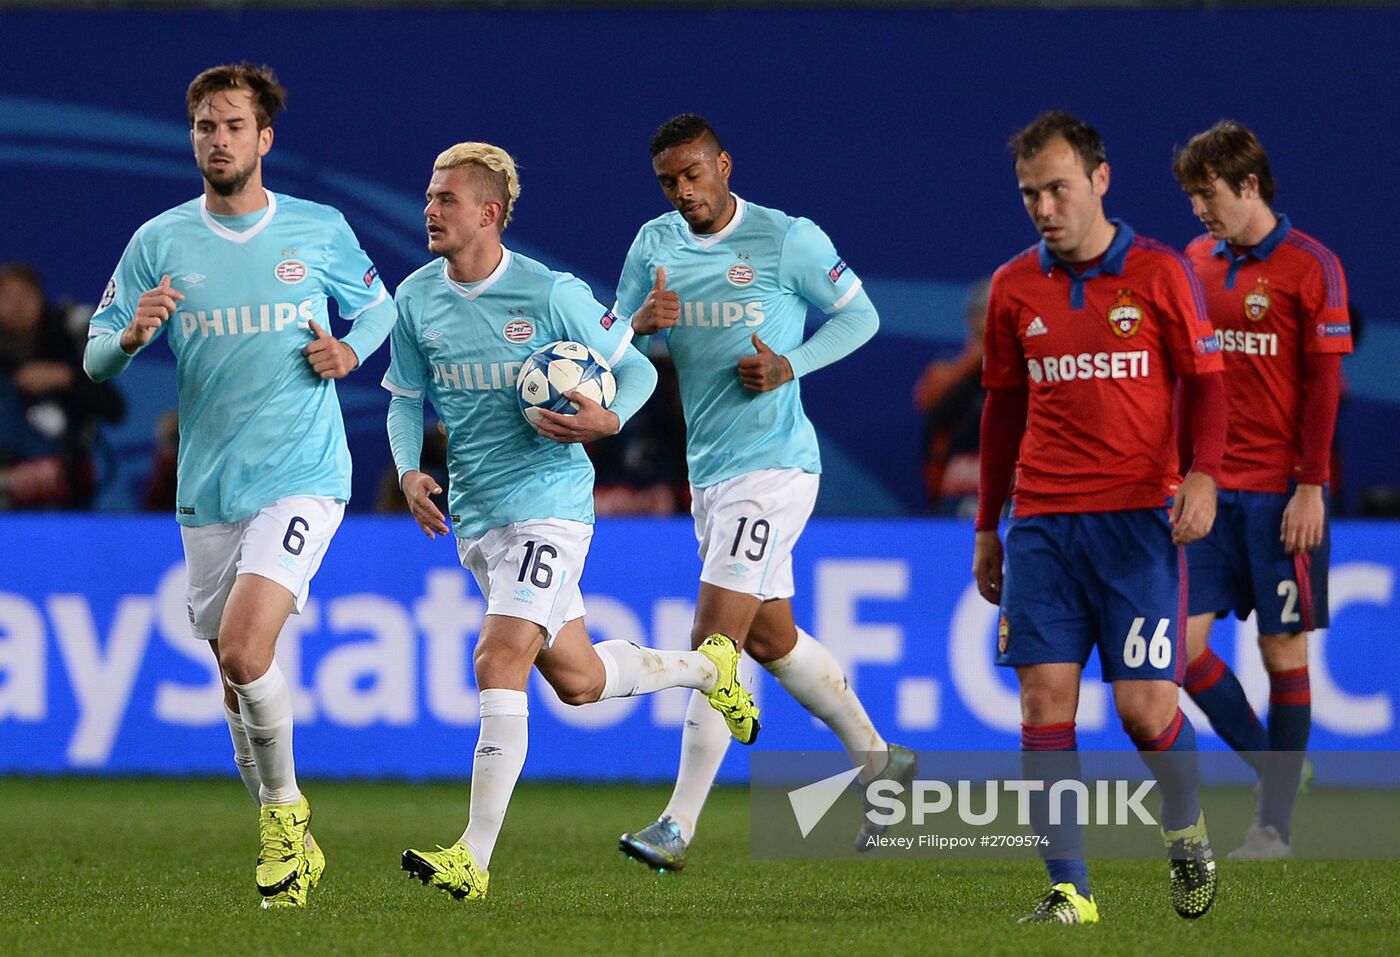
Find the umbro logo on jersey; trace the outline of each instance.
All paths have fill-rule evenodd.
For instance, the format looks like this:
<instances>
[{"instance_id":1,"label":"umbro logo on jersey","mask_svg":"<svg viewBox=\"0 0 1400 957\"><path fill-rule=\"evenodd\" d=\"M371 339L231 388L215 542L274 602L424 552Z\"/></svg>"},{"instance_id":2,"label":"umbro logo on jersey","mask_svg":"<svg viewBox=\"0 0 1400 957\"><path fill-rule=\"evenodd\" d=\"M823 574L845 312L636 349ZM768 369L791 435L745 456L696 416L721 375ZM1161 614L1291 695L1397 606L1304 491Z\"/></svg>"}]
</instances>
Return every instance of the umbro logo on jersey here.
<instances>
[{"instance_id":1,"label":"umbro logo on jersey","mask_svg":"<svg viewBox=\"0 0 1400 957\"><path fill-rule=\"evenodd\" d=\"M1047 334L1048 330L1042 318L1037 315L1029 325L1026 332L1026 337L1038 336Z\"/></svg>"},{"instance_id":2,"label":"umbro logo on jersey","mask_svg":"<svg viewBox=\"0 0 1400 957\"><path fill-rule=\"evenodd\" d=\"M191 286L196 286L202 284L207 278L204 274L192 273L179 278L181 282Z\"/></svg>"},{"instance_id":3,"label":"umbro logo on jersey","mask_svg":"<svg viewBox=\"0 0 1400 957\"><path fill-rule=\"evenodd\" d=\"M437 330L431 330L423 336L425 341L434 341L442 336L441 332Z\"/></svg>"}]
</instances>

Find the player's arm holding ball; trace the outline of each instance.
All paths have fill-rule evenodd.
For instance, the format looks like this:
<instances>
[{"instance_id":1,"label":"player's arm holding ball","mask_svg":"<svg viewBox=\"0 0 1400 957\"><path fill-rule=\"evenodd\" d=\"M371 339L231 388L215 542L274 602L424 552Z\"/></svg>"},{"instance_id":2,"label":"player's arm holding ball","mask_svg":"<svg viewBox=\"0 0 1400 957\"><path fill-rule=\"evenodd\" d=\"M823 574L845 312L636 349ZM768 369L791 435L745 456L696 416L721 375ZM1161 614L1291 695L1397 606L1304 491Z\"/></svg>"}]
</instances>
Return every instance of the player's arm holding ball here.
<instances>
[{"instance_id":1,"label":"player's arm holding ball","mask_svg":"<svg viewBox=\"0 0 1400 957\"><path fill-rule=\"evenodd\" d=\"M579 392L564 393L579 409L574 415L541 410L536 414L535 426L540 435L560 443L585 443L616 434L652 394L659 378L655 368L632 344L634 326L630 326L594 299L586 284L572 276L555 283L550 300L550 312L561 320L570 338L591 348L607 359L617 382L616 394L608 409ZM658 271L656 287L664 287L664 271Z\"/></svg>"}]
</instances>

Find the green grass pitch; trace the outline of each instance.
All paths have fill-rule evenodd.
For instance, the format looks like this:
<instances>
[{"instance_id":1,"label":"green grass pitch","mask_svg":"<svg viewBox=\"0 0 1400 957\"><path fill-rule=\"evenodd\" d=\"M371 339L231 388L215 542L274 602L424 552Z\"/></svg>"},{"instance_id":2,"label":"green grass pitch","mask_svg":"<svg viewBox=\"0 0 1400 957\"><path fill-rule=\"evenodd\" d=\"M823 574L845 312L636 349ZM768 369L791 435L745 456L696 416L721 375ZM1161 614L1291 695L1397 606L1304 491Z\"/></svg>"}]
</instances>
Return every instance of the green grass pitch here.
<instances>
[{"instance_id":1,"label":"green grass pitch","mask_svg":"<svg viewBox=\"0 0 1400 957\"><path fill-rule=\"evenodd\" d=\"M684 874L656 875L616 851L617 834L644 825L664 804L667 788L526 783L516 793L494 863L490 898L464 907L399 871L400 849L453 841L465 822L467 784L303 782L314 809L314 829L328 856L328 872L305 912L262 912L253 885L257 817L237 780L0 779L0 954L44 957L61 954L301 955L688 954L734 957L749 954L1018 954L1351 954L1392 952L1400 933L1400 861L1331 861L1246 864L1221 861L1221 891L1212 912L1199 922L1183 922L1170 908L1162 862L1102 861L1091 864L1104 922L1095 927L1015 926L1043 887L1038 863L954 861L750 861L747 791L721 788L711 797L697 848ZM1227 850L1238 835L1221 833L1216 842Z\"/></svg>"}]
</instances>

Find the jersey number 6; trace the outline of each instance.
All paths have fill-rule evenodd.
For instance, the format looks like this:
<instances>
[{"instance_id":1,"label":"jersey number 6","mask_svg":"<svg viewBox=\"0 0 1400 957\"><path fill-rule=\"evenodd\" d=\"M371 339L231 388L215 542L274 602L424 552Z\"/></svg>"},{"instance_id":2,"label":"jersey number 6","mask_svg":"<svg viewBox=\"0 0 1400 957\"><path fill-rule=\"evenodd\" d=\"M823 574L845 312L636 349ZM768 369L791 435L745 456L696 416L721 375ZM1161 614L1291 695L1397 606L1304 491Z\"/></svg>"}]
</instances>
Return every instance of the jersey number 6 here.
<instances>
[{"instance_id":1,"label":"jersey number 6","mask_svg":"<svg viewBox=\"0 0 1400 957\"><path fill-rule=\"evenodd\" d=\"M302 516L294 516L290 521L282 543L285 550L293 556L300 556L306 542L303 532L309 529L309 523Z\"/></svg>"},{"instance_id":2,"label":"jersey number 6","mask_svg":"<svg viewBox=\"0 0 1400 957\"><path fill-rule=\"evenodd\" d=\"M1134 619L1123 648L1123 659L1126 667L1135 668L1141 666L1145 660L1149 661L1153 668L1160 669L1165 668L1171 661L1172 646L1167 634L1169 619L1160 618L1150 641L1143 635L1141 630L1145 623L1146 619L1139 617Z\"/></svg>"}]
</instances>

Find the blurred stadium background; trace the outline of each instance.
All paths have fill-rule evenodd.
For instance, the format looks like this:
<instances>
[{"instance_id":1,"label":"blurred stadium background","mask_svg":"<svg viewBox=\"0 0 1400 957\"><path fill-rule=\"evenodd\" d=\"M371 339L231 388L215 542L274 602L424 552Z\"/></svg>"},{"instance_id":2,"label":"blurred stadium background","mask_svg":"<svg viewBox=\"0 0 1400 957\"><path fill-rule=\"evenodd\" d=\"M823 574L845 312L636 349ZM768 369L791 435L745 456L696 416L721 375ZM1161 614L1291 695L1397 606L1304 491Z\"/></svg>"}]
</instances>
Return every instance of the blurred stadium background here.
<instances>
[{"instance_id":1,"label":"blurred stadium background","mask_svg":"<svg viewBox=\"0 0 1400 957\"><path fill-rule=\"evenodd\" d=\"M880 336L851 358L801 383L826 464L819 513L798 551L798 619L834 648L890 738L922 748L1015 747L1015 686L990 665L994 614L970 585L971 529L952 502L929 503L923 479L924 417L910 397L927 364L961 353L965 303L975 282L1032 241L1003 146L1010 132L1045 107L1079 112L1105 134L1114 173L1108 212L1179 248L1199 231L1168 169L1173 146L1225 115L1251 124L1271 151L1284 213L1339 254L1365 325L1357 353L1346 360L1333 554L1333 630L1314 641L1315 747L1382 751L1399 747L1400 652L1394 639L1400 531L1392 522L1400 480L1400 324L1393 259L1400 10L1389 6L1187 3L538 4L145 4L0 2L0 262L32 263L53 302L80 327L135 227L199 191L182 101L187 82L206 65L248 58L273 65L291 92L265 171L269 187L341 208L391 286L424 260L420 197L436 152L462 138L495 141L519 157L525 190L507 244L582 277L607 302L635 228L664 209L645 147L655 125L684 109L706 113L735 157L738 194L818 221L863 279L883 318ZM168 512L136 516L162 466L162 418L175 406L173 360L164 346L150 350L118 381L126 416L98 427L93 510L0 514L0 773L232 774L211 659L187 636L178 532ZM370 516L389 457L384 431L386 347L340 388L356 467L353 511L280 651L298 690L298 760L308 775L463 777L477 720L468 651L483 609L447 542L425 542L406 515ZM686 642L697 567L688 520L675 517L602 517L585 583L594 635L675 647ZM668 781L685 702L680 694L568 710L539 683L527 777ZM684 509L672 490L655 499L641 493L674 483L675 422L660 413L645 439L598 452L619 512ZM767 748L836 746L762 676ZM1216 645L1260 702L1266 690L1249 622L1217 629ZM1080 720L1083 747L1123 745L1101 687L1087 688ZM723 780L744 780L744 758L731 752Z\"/></svg>"}]
</instances>

